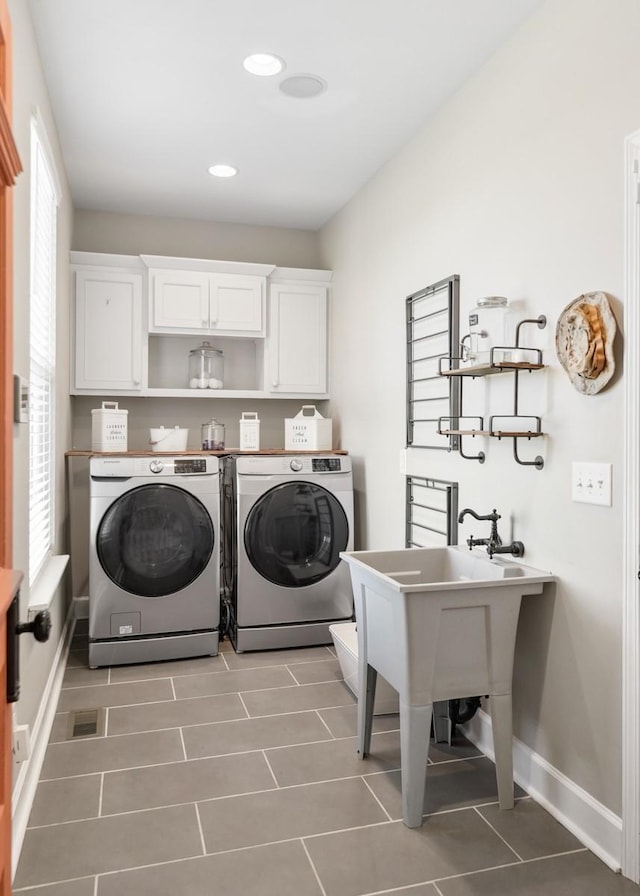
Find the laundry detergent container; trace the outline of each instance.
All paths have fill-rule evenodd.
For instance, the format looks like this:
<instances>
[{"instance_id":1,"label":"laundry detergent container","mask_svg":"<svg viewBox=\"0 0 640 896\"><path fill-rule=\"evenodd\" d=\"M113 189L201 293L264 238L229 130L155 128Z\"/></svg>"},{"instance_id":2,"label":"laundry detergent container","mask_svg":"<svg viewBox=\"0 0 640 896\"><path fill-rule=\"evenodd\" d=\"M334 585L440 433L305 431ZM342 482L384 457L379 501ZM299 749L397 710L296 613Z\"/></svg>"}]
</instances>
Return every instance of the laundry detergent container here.
<instances>
[{"instance_id":1,"label":"laundry detergent container","mask_svg":"<svg viewBox=\"0 0 640 896\"><path fill-rule=\"evenodd\" d=\"M358 644L356 623L339 623L328 626L330 631L343 675L345 683L357 698L358 694ZM374 714L378 715L399 713L398 693L382 676L378 675L376 687L376 693L374 705Z\"/></svg>"}]
</instances>

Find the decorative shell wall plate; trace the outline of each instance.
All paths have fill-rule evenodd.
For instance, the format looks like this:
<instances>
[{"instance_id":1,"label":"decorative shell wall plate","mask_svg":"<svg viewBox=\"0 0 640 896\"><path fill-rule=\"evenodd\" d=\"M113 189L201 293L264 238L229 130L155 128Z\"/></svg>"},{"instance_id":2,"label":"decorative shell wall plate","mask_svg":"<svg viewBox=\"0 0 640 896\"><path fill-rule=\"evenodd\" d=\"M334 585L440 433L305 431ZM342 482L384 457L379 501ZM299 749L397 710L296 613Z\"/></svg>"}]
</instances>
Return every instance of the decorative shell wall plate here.
<instances>
[{"instance_id":1,"label":"decorative shell wall plate","mask_svg":"<svg viewBox=\"0 0 640 896\"><path fill-rule=\"evenodd\" d=\"M559 317L556 329L556 352L559 360L575 388L583 394L592 395L600 391L610 380L615 370L613 344L617 326L606 295L602 292L593 292L582 295L567 305Z\"/></svg>"}]
</instances>

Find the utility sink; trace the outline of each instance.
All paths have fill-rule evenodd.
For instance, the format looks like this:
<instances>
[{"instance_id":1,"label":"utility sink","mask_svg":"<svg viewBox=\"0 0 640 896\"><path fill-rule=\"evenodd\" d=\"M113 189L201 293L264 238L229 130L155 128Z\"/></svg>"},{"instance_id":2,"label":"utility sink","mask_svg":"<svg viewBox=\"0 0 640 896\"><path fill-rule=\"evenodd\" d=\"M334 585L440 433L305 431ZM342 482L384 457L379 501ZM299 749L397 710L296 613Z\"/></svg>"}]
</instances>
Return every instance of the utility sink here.
<instances>
[{"instance_id":1,"label":"utility sink","mask_svg":"<svg viewBox=\"0 0 640 896\"><path fill-rule=\"evenodd\" d=\"M522 596L541 594L545 583L557 580L552 574L500 556L490 559L486 553L457 546L383 551L342 552L341 557L349 566L354 597L358 636L358 752L365 759L370 747L376 679L378 672L398 691L400 710L403 821L410 827L421 826L430 729L433 703L459 697L489 695L500 808L513 808L512 719L512 679L516 632Z\"/></svg>"}]
</instances>

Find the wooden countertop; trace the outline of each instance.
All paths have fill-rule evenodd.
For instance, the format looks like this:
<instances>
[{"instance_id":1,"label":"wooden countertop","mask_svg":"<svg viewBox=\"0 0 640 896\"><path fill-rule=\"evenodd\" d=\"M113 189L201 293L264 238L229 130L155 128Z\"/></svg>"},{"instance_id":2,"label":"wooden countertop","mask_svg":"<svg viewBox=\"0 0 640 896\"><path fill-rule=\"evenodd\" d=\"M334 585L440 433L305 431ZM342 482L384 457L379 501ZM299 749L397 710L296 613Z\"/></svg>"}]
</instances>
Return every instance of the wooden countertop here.
<instances>
[{"instance_id":1,"label":"wooden countertop","mask_svg":"<svg viewBox=\"0 0 640 896\"><path fill-rule=\"evenodd\" d=\"M347 455L348 451L339 449L321 450L316 451L302 450L268 449L262 449L258 451L242 451L238 449L229 449L214 451L204 450L170 451L165 452L144 450L132 451L105 452L79 449L74 449L65 452L65 457L121 456L143 457L150 456L189 456L209 455L214 456L245 455L249 456L298 455Z\"/></svg>"}]
</instances>

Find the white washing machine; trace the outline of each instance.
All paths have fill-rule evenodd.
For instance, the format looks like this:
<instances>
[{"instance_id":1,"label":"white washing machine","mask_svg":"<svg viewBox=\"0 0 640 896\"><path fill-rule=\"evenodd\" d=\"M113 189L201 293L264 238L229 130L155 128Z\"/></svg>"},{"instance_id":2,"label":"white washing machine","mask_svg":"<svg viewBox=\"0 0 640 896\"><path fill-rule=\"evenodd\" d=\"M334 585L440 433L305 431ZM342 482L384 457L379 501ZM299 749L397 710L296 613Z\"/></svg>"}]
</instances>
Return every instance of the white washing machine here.
<instances>
[{"instance_id":1,"label":"white washing machine","mask_svg":"<svg viewBox=\"0 0 640 896\"><path fill-rule=\"evenodd\" d=\"M228 597L231 639L237 652L332 643L329 625L353 617L353 599L348 568L338 555L353 546L353 491L351 461L347 455L270 455L228 457L225 467L225 487L231 507L232 523L227 531L230 592Z\"/></svg>"},{"instance_id":2,"label":"white washing machine","mask_svg":"<svg viewBox=\"0 0 640 896\"><path fill-rule=\"evenodd\" d=\"M109 456L90 459L89 651L89 667L105 666L218 654L220 607L220 465L217 456L163 456L155 457Z\"/></svg>"}]
</instances>

